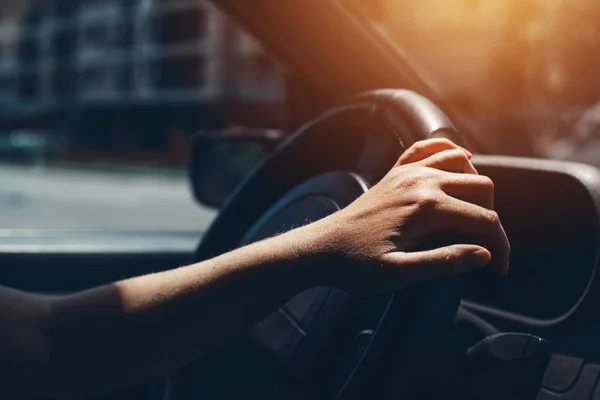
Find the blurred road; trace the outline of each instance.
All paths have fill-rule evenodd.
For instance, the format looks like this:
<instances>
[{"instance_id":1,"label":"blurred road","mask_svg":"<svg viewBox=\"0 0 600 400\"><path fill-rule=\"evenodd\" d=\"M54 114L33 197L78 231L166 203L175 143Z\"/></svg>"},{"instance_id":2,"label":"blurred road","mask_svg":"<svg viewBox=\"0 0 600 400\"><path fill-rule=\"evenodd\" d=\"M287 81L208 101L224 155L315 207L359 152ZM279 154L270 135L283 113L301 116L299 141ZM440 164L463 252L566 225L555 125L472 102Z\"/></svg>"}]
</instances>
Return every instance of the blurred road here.
<instances>
[{"instance_id":1,"label":"blurred road","mask_svg":"<svg viewBox=\"0 0 600 400\"><path fill-rule=\"evenodd\" d=\"M203 231L216 215L216 211L199 206L193 199L186 177L152 175L152 174L108 172L37 167L24 167L0 165L0 229L70 229L136 231ZM582 162L600 167L600 141L589 143L585 146L577 148L565 139L556 143L547 154L550 158Z\"/></svg>"},{"instance_id":2,"label":"blurred road","mask_svg":"<svg viewBox=\"0 0 600 400\"><path fill-rule=\"evenodd\" d=\"M182 177L165 177L148 175L57 169L38 167L20 167L0 165L0 229L107 229L135 231L202 231L214 217L215 212L200 206L194 201L186 179Z\"/></svg>"}]
</instances>

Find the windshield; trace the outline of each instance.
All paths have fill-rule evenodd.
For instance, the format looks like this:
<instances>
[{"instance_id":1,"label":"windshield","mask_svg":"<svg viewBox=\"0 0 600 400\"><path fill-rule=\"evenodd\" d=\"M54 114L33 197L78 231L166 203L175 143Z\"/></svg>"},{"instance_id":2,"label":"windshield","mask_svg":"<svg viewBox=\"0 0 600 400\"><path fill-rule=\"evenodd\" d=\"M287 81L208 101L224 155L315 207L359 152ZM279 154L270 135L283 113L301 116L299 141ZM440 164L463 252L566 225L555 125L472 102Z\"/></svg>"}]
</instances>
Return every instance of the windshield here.
<instances>
[{"instance_id":1,"label":"windshield","mask_svg":"<svg viewBox=\"0 0 600 400\"><path fill-rule=\"evenodd\" d=\"M194 201L187 177L188 154L193 136L201 131L283 129L286 124L285 115L280 111L284 102L282 74L258 44L206 1L192 0L5 0L0 3L0 208L3 229L60 229L158 231L204 231L217 212Z\"/></svg>"},{"instance_id":2,"label":"windshield","mask_svg":"<svg viewBox=\"0 0 600 400\"><path fill-rule=\"evenodd\" d=\"M289 125L283 73L260 46L208 2L201 0L7 0L0 2L0 208L4 229L101 229L203 232L217 213L195 201L187 179L188 154L193 136L202 131L284 131ZM410 61L438 95L435 100L443 107L456 109L492 153L556 158L600 165L600 80L597 76L600 64L600 0L343 0L354 7L379 34ZM205 193L208 198L223 197Z\"/></svg>"},{"instance_id":3,"label":"windshield","mask_svg":"<svg viewBox=\"0 0 600 400\"><path fill-rule=\"evenodd\" d=\"M570 159L600 165L600 107L597 103L600 98L600 2L594 0L348 0L366 15L373 26L397 47L436 90L442 105L451 104L467 117L480 135L484 135L491 151L497 153Z\"/></svg>"}]
</instances>

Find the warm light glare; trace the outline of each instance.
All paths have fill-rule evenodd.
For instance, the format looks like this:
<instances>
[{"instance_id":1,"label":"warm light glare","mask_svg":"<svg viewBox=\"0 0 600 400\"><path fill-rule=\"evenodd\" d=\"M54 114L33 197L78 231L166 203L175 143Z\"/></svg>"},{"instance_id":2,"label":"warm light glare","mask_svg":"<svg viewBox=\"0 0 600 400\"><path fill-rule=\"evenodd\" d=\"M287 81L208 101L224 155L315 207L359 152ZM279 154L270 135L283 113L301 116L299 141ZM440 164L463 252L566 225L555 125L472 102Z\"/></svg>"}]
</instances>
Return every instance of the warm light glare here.
<instances>
[{"instance_id":1,"label":"warm light glare","mask_svg":"<svg viewBox=\"0 0 600 400\"><path fill-rule=\"evenodd\" d=\"M530 138L534 141L543 136L546 130L557 131L557 126L574 125L580 116L600 98L600 80L597 76L600 64L600 2L590 0L380 0L383 8L379 24L386 27L385 32L434 87L438 88L448 103L455 105L470 113L483 131L488 132L506 128L508 120L512 120L510 133L498 132L499 136L511 135ZM366 4L368 0L348 0Z\"/></svg>"}]
</instances>

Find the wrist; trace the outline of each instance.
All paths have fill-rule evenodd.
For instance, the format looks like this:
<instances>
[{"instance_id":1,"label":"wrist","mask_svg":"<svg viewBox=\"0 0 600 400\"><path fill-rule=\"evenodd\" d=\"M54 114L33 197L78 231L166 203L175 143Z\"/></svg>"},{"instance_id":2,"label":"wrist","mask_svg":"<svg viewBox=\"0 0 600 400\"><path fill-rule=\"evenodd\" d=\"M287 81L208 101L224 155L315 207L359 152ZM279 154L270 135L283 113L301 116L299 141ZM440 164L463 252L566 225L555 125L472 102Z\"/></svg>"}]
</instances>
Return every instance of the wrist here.
<instances>
[{"instance_id":1,"label":"wrist","mask_svg":"<svg viewBox=\"0 0 600 400\"><path fill-rule=\"evenodd\" d=\"M282 236L291 248L296 259L299 267L306 276L312 287L317 286L333 286L337 283L338 267L342 260L340 248L341 229L337 220L331 216L293 230Z\"/></svg>"}]
</instances>

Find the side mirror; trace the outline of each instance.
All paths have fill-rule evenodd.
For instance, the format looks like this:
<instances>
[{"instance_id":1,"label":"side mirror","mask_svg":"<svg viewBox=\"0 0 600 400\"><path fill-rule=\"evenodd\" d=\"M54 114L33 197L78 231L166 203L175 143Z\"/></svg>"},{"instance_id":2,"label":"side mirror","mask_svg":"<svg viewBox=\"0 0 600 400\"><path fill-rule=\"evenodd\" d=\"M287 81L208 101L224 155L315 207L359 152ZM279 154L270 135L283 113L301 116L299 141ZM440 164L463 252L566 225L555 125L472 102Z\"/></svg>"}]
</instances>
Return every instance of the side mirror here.
<instances>
[{"instance_id":1,"label":"side mirror","mask_svg":"<svg viewBox=\"0 0 600 400\"><path fill-rule=\"evenodd\" d=\"M257 165L279 145L285 136L282 132L273 130L232 130L230 131L220 131L202 132L196 135L193 141L189 169L189 176L194 195L197 201L206 206L214 208L221 208L233 191L253 168Z\"/></svg>"}]
</instances>

